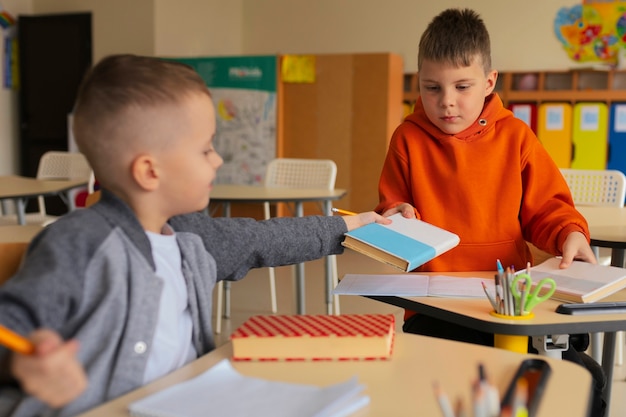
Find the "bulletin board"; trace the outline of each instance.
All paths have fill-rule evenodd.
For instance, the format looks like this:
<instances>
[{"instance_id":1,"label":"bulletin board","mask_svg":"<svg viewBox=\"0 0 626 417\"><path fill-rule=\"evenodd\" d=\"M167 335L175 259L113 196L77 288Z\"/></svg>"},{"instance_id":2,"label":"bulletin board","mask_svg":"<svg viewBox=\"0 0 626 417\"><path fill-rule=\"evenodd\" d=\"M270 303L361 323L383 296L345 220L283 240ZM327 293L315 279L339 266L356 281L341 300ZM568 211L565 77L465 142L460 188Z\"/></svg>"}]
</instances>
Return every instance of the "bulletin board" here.
<instances>
[{"instance_id":1,"label":"bulletin board","mask_svg":"<svg viewBox=\"0 0 626 417\"><path fill-rule=\"evenodd\" d=\"M216 111L216 135L214 139L214 146L225 162L218 171L215 184L231 184L262 185L267 163L276 157L277 67L277 56L239 56L230 57L175 58L175 60L191 66L202 76L210 90Z\"/></svg>"}]
</instances>

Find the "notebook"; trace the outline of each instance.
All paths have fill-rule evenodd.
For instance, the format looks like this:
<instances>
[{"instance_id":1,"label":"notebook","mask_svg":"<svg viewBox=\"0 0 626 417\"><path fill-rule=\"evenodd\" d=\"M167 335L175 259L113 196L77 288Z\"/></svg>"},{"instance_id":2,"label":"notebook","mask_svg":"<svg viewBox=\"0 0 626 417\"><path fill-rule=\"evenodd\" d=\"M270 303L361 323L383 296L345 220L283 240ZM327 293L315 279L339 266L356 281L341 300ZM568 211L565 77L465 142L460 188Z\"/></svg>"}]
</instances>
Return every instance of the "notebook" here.
<instances>
[{"instance_id":1,"label":"notebook","mask_svg":"<svg viewBox=\"0 0 626 417\"><path fill-rule=\"evenodd\" d=\"M236 371L226 358L197 377L175 385L129 404L130 415L134 417L196 417L217 416L240 417L291 417L295 416L326 417L346 416L361 408L369 403L369 397L362 395L363 385L358 384L356 377L327 387L279 382L244 376Z\"/></svg>"}]
</instances>

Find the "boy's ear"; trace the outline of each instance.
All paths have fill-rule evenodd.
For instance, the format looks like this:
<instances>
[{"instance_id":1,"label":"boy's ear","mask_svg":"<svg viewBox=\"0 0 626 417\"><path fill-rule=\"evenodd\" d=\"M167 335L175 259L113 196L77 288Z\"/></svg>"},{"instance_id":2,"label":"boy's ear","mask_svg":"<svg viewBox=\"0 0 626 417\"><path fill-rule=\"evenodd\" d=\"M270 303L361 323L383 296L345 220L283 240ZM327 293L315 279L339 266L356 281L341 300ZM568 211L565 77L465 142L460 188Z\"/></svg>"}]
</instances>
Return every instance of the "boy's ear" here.
<instances>
[{"instance_id":1,"label":"boy's ear","mask_svg":"<svg viewBox=\"0 0 626 417\"><path fill-rule=\"evenodd\" d=\"M151 155L140 155L134 159L131 165L131 175L136 184L145 191L152 191L159 187L159 177L156 160Z\"/></svg>"},{"instance_id":2,"label":"boy's ear","mask_svg":"<svg viewBox=\"0 0 626 417\"><path fill-rule=\"evenodd\" d=\"M487 75L487 81L486 86L485 97L492 93L495 88L498 75L498 74L497 70L491 70Z\"/></svg>"}]
</instances>

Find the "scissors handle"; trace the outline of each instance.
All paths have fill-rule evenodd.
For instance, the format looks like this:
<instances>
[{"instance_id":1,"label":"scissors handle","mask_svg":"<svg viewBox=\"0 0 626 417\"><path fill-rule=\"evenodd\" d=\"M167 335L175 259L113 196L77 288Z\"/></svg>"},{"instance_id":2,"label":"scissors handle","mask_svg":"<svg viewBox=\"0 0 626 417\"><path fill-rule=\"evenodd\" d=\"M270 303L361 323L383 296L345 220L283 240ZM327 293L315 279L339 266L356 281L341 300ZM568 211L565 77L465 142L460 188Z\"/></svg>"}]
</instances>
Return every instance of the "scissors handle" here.
<instances>
[{"instance_id":1,"label":"scissors handle","mask_svg":"<svg viewBox=\"0 0 626 417\"><path fill-rule=\"evenodd\" d=\"M536 305L550 298L554 293L556 289L556 284L554 280L550 278L544 278L537 283L526 301L525 310L528 311L532 310ZM542 294L540 294L545 286L549 289Z\"/></svg>"}]
</instances>

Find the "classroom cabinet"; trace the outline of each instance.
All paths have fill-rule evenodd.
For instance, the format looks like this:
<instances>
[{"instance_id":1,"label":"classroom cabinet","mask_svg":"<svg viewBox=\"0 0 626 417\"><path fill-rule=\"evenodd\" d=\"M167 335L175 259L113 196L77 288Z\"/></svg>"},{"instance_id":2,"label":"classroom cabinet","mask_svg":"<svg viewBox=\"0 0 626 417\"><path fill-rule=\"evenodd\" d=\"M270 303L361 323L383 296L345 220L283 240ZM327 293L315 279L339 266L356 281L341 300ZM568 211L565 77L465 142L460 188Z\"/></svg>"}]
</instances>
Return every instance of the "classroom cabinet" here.
<instances>
[{"instance_id":1,"label":"classroom cabinet","mask_svg":"<svg viewBox=\"0 0 626 417\"><path fill-rule=\"evenodd\" d=\"M529 124L558 166L562 168L603 169L618 169L626 173L626 70L615 70L577 69L576 70L548 71L500 72L495 90L501 98L505 106L513 111L515 115ZM407 112L418 97L417 74L404 74L404 105Z\"/></svg>"}]
</instances>

